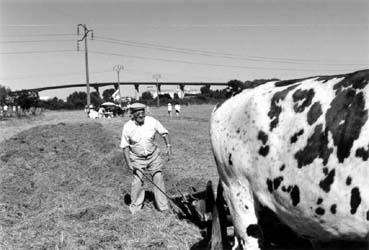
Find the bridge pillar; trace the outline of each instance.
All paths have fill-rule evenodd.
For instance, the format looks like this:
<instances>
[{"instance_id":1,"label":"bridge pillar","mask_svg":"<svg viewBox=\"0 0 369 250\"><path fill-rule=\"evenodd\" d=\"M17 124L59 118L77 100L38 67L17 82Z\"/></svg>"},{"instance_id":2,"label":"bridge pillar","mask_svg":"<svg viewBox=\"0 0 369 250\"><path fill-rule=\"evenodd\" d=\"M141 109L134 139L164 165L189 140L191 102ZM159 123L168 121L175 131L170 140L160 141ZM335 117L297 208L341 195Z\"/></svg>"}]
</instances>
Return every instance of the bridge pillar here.
<instances>
[{"instance_id":1,"label":"bridge pillar","mask_svg":"<svg viewBox=\"0 0 369 250\"><path fill-rule=\"evenodd\" d=\"M140 95L139 88L139 84L137 83L134 84L135 90L135 99L138 100Z\"/></svg>"},{"instance_id":2,"label":"bridge pillar","mask_svg":"<svg viewBox=\"0 0 369 250\"><path fill-rule=\"evenodd\" d=\"M161 84L158 84L156 85L157 89L157 93L160 94L161 92Z\"/></svg>"},{"instance_id":3,"label":"bridge pillar","mask_svg":"<svg viewBox=\"0 0 369 250\"><path fill-rule=\"evenodd\" d=\"M179 97L181 99L183 99L185 95L184 88L185 90L185 85L183 84L179 84L178 98Z\"/></svg>"},{"instance_id":4,"label":"bridge pillar","mask_svg":"<svg viewBox=\"0 0 369 250\"><path fill-rule=\"evenodd\" d=\"M157 97L156 95L157 99L157 105L159 108L160 104L159 96L161 92L161 84L159 84L158 82L156 83L157 93L156 91Z\"/></svg>"},{"instance_id":5,"label":"bridge pillar","mask_svg":"<svg viewBox=\"0 0 369 250\"><path fill-rule=\"evenodd\" d=\"M99 87L98 86L94 86L94 88L100 97Z\"/></svg>"}]
</instances>

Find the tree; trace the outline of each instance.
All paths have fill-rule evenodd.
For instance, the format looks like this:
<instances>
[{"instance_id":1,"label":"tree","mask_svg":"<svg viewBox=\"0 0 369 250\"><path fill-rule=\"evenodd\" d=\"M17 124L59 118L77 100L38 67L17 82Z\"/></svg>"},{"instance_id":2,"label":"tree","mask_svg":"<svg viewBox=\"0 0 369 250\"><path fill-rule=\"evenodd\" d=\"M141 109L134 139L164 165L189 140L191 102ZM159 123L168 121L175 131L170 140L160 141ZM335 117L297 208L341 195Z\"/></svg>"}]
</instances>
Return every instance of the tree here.
<instances>
[{"instance_id":1,"label":"tree","mask_svg":"<svg viewBox=\"0 0 369 250\"><path fill-rule=\"evenodd\" d=\"M7 97L8 95L11 91L10 89L4 86L0 85L0 105L4 105Z\"/></svg>"},{"instance_id":2,"label":"tree","mask_svg":"<svg viewBox=\"0 0 369 250\"><path fill-rule=\"evenodd\" d=\"M150 91L146 91L144 92L143 92L140 99L144 101L154 100L152 99L154 99L152 93Z\"/></svg>"},{"instance_id":3,"label":"tree","mask_svg":"<svg viewBox=\"0 0 369 250\"><path fill-rule=\"evenodd\" d=\"M37 93L24 90L25 91L21 91L16 97L15 102L16 102L15 104L20 106L23 110L27 110L27 111L32 107L37 107L38 105L39 98Z\"/></svg>"},{"instance_id":4,"label":"tree","mask_svg":"<svg viewBox=\"0 0 369 250\"><path fill-rule=\"evenodd\" d=\"M200 88L200 90L201 94L206 95L207 95L211 92L210 87L210 85L204 85L204 86Z\"/></svg>"},{"instance_id":5,"label":"tree","mask_svg":"<svg viewBox=\"0 0 369 250\"><path fill-rule=\"evenodd\" d=\"M95 106L96 107L100 106L102 104L102 100L98 92L94 91L96 92L92 92L90 95L91 99L91 104Z\"/></svg>"},{"instance_id":6,"label":"tree","mask_svg":"<svg viewBox=\"0 0 369 250\"><path fill-rule=\"evenodd\" d=\"M113 94L116 90L113 88L109 89L107 89L103 91L102 95L104 103L105 102L112 102L113 100L112 96Z\"/></svg>"},{"instance_id":7,"label":"tree","mask_svg":"<svg viewBox=\"0 0 369 250\"><path fill-rule=\"evenodd\" d=\"M238 80L231 80L228 82L228 86L230 89L231 94L234 95L240 92L245 88L245 84L242 81Z\"/></svg>"},{"instance_id":8,"label":"tree","mask_svg":"<svg viewBox=\"0 0 369 250\"><path fill-rule=\"evenodd\" d=\"M67 104L71 107L69 108L76 109L83 109L85 106L87 102L87 96L86 92L80 92L82 91L76 92L78 91L74 92L70 95L67 98Z\"/></svg>"},{"instance_id":9,"label":"tree","mask_svg":"<svg viewBox=\"0 0 369 250\"><path fill-rule=\"evenodd\" d=\"M45 101L41 101L41 106L46 109L55 110L63 109L67 108L66 103L61 99L59 99L56 97L53 98Z\"/></svg>"}]
</instances>

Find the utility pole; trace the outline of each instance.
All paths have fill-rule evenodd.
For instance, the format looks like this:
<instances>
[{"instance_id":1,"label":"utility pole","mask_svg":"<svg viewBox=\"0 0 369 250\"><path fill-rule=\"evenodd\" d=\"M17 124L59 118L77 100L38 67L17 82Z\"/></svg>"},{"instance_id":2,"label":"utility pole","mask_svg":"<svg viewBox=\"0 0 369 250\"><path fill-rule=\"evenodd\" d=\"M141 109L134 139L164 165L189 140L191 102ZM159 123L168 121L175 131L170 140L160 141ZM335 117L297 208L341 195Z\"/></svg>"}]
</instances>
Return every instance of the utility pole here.
<instances>
[{"instance_id":1,"label":"utility pole","mask_svg":"<svg viewBox=\"0 0 369 250\"><path fill-rule=\"evenodd\" d=\"M93 41L93 30L89 30L86 25L87 24L78 24L77 27L77 35L81 34L80 33L80 29L82 26L83 35L81 39L77 40L77 51L79 51L79 42L80 42L84 40L85 42L85 57L86 73L86 77L87 95L87 106L89 107L91 103L90 98L90 92L89 77L88 58L88 54L87 37L90 32L91 32L91 38Z\"/></svg>"},{"instance_id":2,"label":"utility pole","mask_svg":"<svg viewBox=\"0 0 369 250\"><path fill-rule=\"evenodd\" d=\"M160 90L160 86L158 82L158 81L161 77L161 74L154 74L153 76L153 80L154 79L156 80L157 94L157 107L159 107L160 103L159 96Z\"/></svg>"},{"instance_id":3,"label":"utility pole","mask_svg":"<svg viewBox=\"0 0 369 250\"><path fill-rule=\"evenodd\" d=\"M119 99L119 105L121 105L121 98L120 83L120 71L124 69L124 66L122 65L115 65L113 68L113 70L117 72L118 87Z\"/></svg>"}]
</instances>

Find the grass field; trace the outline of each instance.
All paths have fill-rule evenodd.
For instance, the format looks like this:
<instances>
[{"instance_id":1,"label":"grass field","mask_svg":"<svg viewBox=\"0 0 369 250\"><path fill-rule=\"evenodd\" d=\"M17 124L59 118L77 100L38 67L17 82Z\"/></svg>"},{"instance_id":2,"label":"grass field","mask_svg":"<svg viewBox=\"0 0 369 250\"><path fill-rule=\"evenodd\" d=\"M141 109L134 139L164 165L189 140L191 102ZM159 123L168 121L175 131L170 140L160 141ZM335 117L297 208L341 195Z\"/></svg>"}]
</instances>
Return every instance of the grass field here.
<instances>
[{"instance_id":1,"label":"grass field","mask_svg":"<svg viewBox=\"0 0 369 250\"><path fill-rule=\"evenodd\" d=\"M125 200L130 189L131 176L124 163L119 145L122 126L128 118L89 120L83 111L70 111L66 112L46 112L38 117L0 121L0 249L189 249L202 239L201 230L187 221L177 219L175 215L161 213L156 210L151 199L147 200L142 211L134 215L130 214ZM192 186L202 191L209 179L216 185L218 179L210 145L208 128L212 105L198 105L196 106L184 106L180 117L167 117L166 108L151 108L149 114L159 119L170 132L173 146L173 158L165 165L164 174L168 193L173 196L178 195L176 188L185 193ZM159 146L164 149L164 142L158 137ZM150 185L146 184L148 190L153 190Z\"/></svg>"}]
</instances>

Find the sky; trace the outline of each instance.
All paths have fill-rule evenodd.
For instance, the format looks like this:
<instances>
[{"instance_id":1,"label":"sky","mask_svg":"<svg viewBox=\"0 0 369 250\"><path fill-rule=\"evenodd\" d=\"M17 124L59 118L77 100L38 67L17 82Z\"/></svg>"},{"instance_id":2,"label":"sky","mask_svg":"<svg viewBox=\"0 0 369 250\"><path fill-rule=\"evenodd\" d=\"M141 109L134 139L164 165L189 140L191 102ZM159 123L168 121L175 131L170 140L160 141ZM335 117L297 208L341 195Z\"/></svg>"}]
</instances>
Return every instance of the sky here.
<instances>
[{"instance_id":1,"label":"sky","mask_svg":"<svg viewBox=\"0 0 369 250\"><path fill-rule=\"evenodd\" d=\"M153 74L161 74L159 81L208 82L226 82L233 79L247 80L277 78L282 79L291 79L317 75L328 75L346 73L369 68L369 1L363 0L163 0L0 0L0 85L16 90L69 84L86 83L84 42L80 42L80 50L77 52L77 40L83 37L77 34L77 24L86 24L87 29L94 30L88 34L89 83L117 81L117 73L112 69L116 65L123 65L124 69L120 73L120 81L154 81ZM41 96L55 96L65 98L74 91L85 91L86 88L71 88L40 92ZM121 86L122 95L134 95L134 86ZM145 91L146 87L141 86L140 91Z\"/></svg>"}]
</instances>

